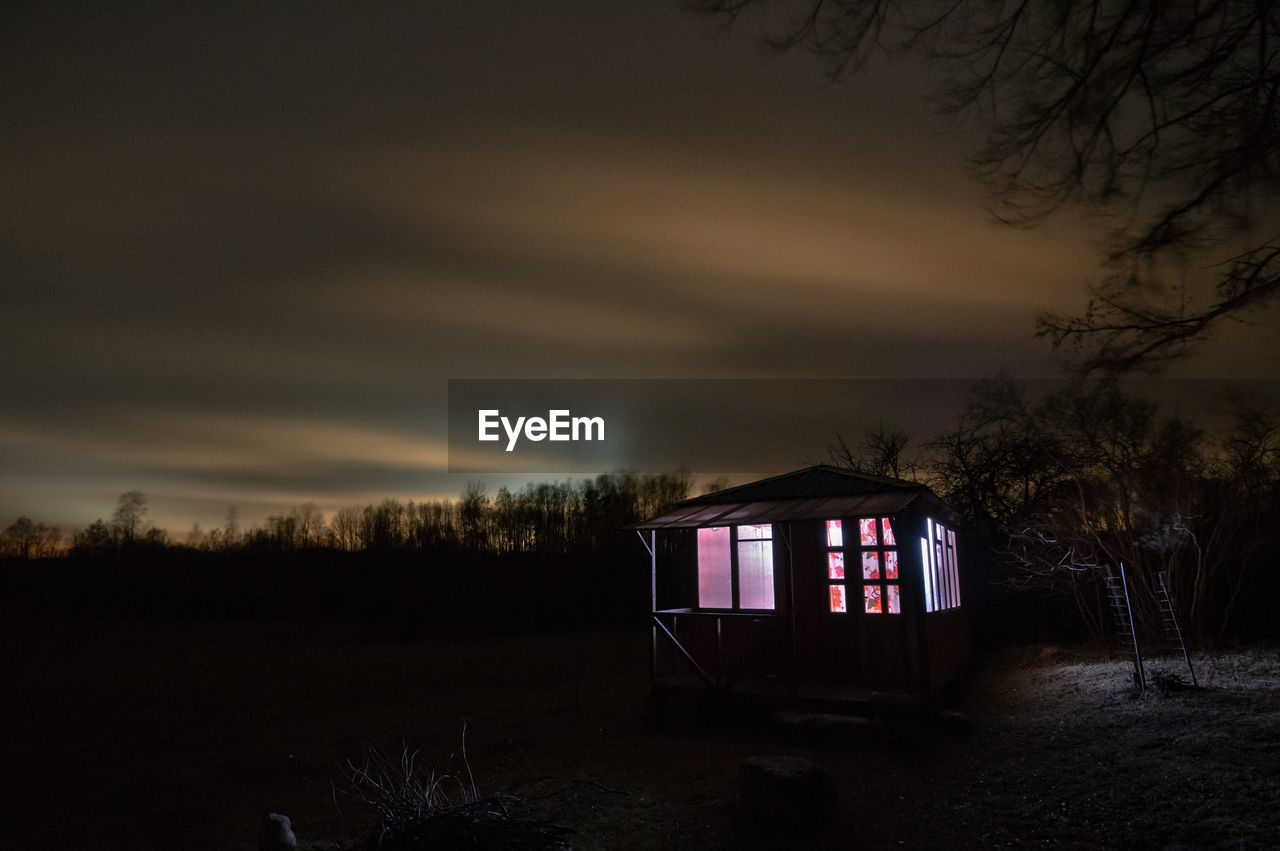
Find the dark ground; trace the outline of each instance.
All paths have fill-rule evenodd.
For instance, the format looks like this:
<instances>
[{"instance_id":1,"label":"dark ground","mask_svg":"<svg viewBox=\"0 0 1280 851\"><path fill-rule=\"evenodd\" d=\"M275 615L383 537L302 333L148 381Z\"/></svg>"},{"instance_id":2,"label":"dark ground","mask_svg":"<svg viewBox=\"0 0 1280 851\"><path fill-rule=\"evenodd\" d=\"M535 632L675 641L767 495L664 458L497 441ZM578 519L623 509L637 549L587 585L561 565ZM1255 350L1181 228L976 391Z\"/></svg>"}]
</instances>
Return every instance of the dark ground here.
<instances>
[{"instance_id":1,"label":"dark ground","mask_svg":"<svg viewBox=\"0 0 1280 851\"><path fill-rule=\"evenodd\" d=\"M945 729L928 719L886 718L861 727L800 732L748 714L700 716L691 706L677 706L656 722L648 710L647 636L632 633L405 640L370 626L311 622L124 620L9 621L3 625L0 773L0 847L254 849L261 815L272 810L291 816L301 849L343 849L366 834L372 815L349 802L335 806L331 782L367 743L397 755L407 743L427 766L457 772L464 721L469 763L481 794L507 791L572 828L579 848L731 848L751 844L739 828L734 777L746 756L769 753L805 756L830 769L840 790L841 822L831 841L835 847L910 848L994 847L1268 848L1280 845L1280 652L1264 647L1195 658L1203 689L1133 694L1125 664L1076 649L1040 648L1007 651L983 662L965 687L949 697L977 726L972 735Z\"/></svg>"}]
</instances>

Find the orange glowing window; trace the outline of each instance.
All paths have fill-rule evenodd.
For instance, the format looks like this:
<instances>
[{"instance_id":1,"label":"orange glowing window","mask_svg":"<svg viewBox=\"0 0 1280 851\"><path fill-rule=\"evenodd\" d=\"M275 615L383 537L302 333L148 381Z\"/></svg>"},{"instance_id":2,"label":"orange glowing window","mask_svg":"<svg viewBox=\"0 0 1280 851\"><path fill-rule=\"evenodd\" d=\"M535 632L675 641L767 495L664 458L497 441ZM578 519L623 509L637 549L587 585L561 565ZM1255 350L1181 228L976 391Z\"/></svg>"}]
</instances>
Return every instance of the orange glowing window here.
<instances>
[{"instance_id":1,"label":"orange glowing window","mask_svg":"<svg viewBox=\"0 0 1280 851\"><path fill-rule=\"evenodd\" d=\"M889 584L885 586L887 590L887 611L891 614L901 614L900 602L899 585L895 584Z\"/></svg>"},{"instance_id":2,"label":"orange glowing window","mask_svg":"<svg viewBox=\"0 0 1280 851\"><path fill-rule=\"evenodd\" d=\"M828 578L834 580L842 580L845 578L844 565L844 556L843 552L836 551L828 552Z\"/></svg>"},{"instance_id":3,"label":"orange glowing window","mask_svg":"<svg viewBox=\"0 0 1280 851\"><path fill-rule=\"evenodd\" d=\"M878 542L876 530L876 518L864 518L859 520L860 545L863 547L875 547Z\"/></svg>"},{"instance_id":4,"label":"orange glowing window","mask_svg":"<svg viewBox=\"0 0 1280 851\"><path fill-rule=\"evenodd\" d=\"M840 584L833 584L829 586L830 598L830 611L834 613L843 613L847 612L847 607L845 595L845 586Z\"/></svg>"},{"instance_id":5,"label":"orange glowing window","mask_svg":"<svg viewBox=\"0 0 1280 851\"><path fill-rule=\"evenodd\" d=\"M884 571L884 578L887 580L894 580L898 579L898 554L896 550L885 550L884 555L885 564Z\"/></svg>"},{"instance_id":6,"label":"orange glowing window","mask_svg":"<svg viewBox=\"0 0 1280 851\"><path fill-rule=\"evenodd\" d=\"M862 565L862 578L865 580L877 580L880 578L879 557L876 551L865 551L861 553Z\"/></svg>"},{"instance_id":7,"label":"orange glowing window","mask_svg":"<svg viewBox=\"0 0 1280 851\"><path fill-rule=\"evenodd\" d=\"M880 587L877 585L866 585L864 588L864 609L867 614L877 614L881 613L881 600Z\"/></svg>"}]
</instances>

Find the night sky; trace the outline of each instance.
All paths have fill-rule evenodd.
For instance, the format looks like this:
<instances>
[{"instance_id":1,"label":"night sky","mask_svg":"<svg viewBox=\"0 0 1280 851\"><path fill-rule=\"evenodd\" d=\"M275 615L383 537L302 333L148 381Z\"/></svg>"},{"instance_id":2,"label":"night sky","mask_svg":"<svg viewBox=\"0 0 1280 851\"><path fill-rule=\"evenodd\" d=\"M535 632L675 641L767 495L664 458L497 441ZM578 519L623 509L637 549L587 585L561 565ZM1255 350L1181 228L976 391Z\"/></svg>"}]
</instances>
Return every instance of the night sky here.
<instances>
[{"instance_id":1,"label":"night sky","mask_svg":"<svg viewBox=\"0 0 1280 851\"><path fill-rule=\"evenodd\" d=\"M0 14L0 217L0 523L24 514L69 530L110 515L120 492L137 488L148 496L153 521L179 539L192 525L219 526L234 505L244 526L308 500L325 511L384 498L454 498L474 475L448 474L445 410L449 378L949 378L1058 375L1052 350L1032 333L1040 310L1079 311L1096 268L1102 223L1067 214L1036 230L993 225L985 196L964 165L980 134L929 113L930 72L905 59L878 61L850 83L829 85L812 56L763 51L763 22L746 16L730 29L664 2L460 2L286 5L229 11L219 3L45 5ZM1232 326L1173 376L1275 377L1272 316ZM742 471L779 472L807 461L753 458L752 407L777 401L742 399ZM492 474L489 489L529 481ZM815 455L831 434L811 435Z\"/></svg>"}]
</instances>

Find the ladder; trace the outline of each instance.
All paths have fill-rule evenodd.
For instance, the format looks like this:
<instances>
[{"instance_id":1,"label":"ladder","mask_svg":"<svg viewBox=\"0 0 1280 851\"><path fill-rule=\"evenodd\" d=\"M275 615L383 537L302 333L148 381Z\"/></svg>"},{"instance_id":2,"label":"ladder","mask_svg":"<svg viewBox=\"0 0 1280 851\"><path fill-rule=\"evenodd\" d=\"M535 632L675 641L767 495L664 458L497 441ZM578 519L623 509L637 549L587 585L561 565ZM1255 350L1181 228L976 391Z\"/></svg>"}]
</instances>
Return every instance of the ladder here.
<instances>
[{"instance_id":1,"label":"ladder","mask_svg":"<svg viewBox=\"0 0 1280 851\"><path fill-rule=\"evenodd\" d=\"M1176 610L1172 596L1167 584L1165 571L1155 573L1156 583L1155 594L1165 646L1169 651L1180 650L1188 667L1193 686L1198 687L1198 681L1187 650L1183 633L1176 614Z\"/></svg>"},{"instance_id":2,"label":"ladder","mask_svg":"<svg viewBox=\"0 0 1280 851\"><path fill-rule=\"evenodd\" d=\"M1125 651L1131 654L1134 667L1134 685L1141 691L1145 691L1146 686L1141 653L1133 623L1132 613L1123 563L1120 563L1118 575L1108 566L1105 581L1105 585L1117 634L1130 650Z\"/></svg>"}]
</instances>

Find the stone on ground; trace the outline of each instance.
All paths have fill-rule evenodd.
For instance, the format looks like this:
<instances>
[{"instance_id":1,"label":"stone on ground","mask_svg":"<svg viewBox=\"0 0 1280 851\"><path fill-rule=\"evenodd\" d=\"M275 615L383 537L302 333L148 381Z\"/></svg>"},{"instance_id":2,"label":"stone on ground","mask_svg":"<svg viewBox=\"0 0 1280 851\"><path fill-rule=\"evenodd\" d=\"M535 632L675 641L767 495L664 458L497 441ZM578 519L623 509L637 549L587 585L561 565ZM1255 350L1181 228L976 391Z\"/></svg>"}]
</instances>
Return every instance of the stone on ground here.
<instances>
[{"instance_id":1,"label":"stone on ground","mask_svg":"<svg viewBox=\"0 0 1280 851\"><path fill-rule=\"evenodd\" d=\"M738 788L743 826L765 845L798 847L794 843L812 842L829 832L838 821L838 801L834 779L828 771L810 760L794 756L766 755L751 757L742 762L738 771Z\"/></svg>"}]
</instances>

